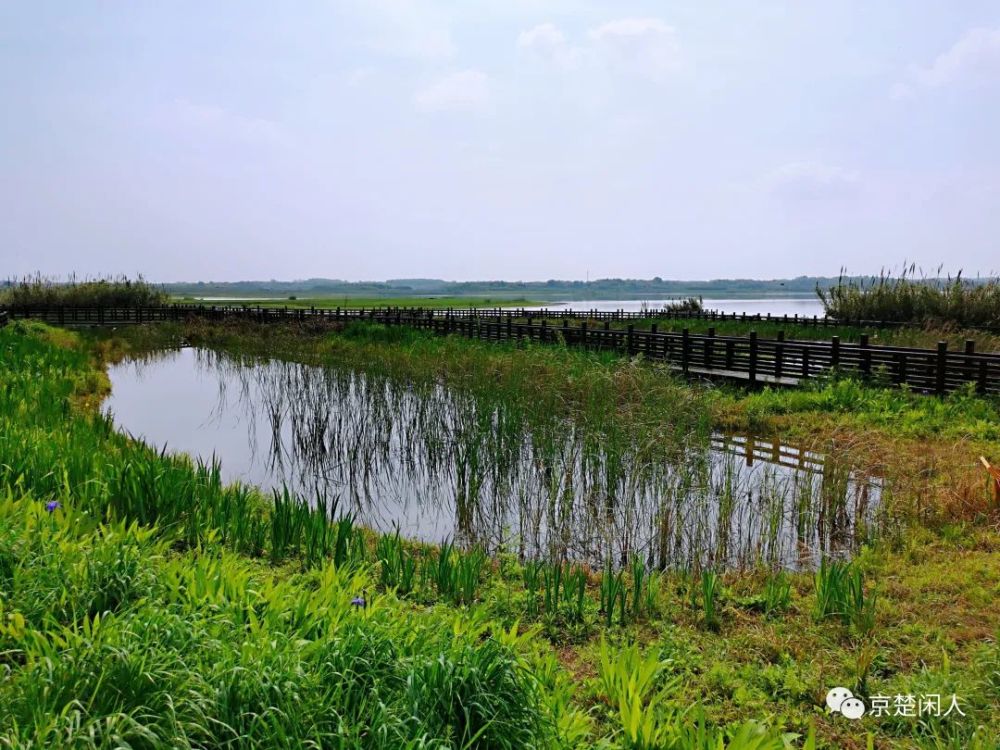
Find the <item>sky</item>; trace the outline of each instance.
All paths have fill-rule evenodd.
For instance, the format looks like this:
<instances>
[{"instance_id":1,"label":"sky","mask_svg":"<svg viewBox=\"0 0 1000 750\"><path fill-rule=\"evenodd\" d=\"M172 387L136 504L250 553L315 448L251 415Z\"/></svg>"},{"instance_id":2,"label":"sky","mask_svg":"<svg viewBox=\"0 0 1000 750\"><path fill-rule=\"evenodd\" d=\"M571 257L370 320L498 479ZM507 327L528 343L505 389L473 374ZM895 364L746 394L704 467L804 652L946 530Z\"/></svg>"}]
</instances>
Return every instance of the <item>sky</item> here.
<instances>
[{"instance_id":1,"label":"sky","mask_svg":"<svg viewBox=\"0 0 1000 750\"><path fill-rule=\"evenodd\" d=\"M0 276L139 273L155 281L326 278L361 280L419 277L454 279L765 278L874 272L913 261L923 268L993 274L1000 264L1000 3L971 1L687 2L611 0L299 0L293 4L244 0L201 2L0 0Z\"/></svg>"}]
</instances>

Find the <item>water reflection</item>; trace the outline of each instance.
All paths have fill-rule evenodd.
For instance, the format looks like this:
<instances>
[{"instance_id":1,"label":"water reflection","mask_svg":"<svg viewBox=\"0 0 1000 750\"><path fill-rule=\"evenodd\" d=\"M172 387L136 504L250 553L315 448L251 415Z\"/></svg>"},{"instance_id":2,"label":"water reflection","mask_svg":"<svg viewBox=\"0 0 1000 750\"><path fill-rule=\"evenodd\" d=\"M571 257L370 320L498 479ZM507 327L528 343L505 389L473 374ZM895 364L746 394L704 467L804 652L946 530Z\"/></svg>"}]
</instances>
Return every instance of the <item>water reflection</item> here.
<instances>
[{"instance_id":1,"label":"water reflection","mask_svg":"<svg viewBox=\"0 0 1000 750\"><path fill-rule=\"evenodd\" d=\"M608 559L621 563L638 553L650 564L745 566L761 563L811 567L821 553L846 554L875 519L880 482L818 454L740 437L691 438L682 451L661 450L638 435L592 435L569 419L520 413L506 402L433 384L416 384L354 370L248 358L199 349L184 349L118 365L110 371L113 388L107 405L121 428L148 441L209 460L219 458L226 478L274 489L286 485L304 496L337 499L341 512L352 511L363 524L386 530L398 525L404 534L434 542L446 537L529 556L583 560L598 566Z\"/></svg>"}]
</instances>

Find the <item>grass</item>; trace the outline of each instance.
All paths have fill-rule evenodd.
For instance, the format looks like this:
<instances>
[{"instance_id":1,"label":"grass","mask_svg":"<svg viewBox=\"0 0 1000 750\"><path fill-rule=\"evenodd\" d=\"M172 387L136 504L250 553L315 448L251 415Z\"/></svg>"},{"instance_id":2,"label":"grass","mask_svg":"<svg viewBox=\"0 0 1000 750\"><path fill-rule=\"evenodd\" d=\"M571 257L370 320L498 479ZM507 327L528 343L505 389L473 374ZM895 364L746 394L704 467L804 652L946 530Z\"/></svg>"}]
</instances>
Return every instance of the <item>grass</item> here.
<instances>
[{"instance_id":1,"label":"grass","mask_svg":"<svg viewBox=\"0 0 1000 750\"><path fill-rule=\"evenodd\" d=\"M314 511L281 492L276 498L221 483L218 468L160 454L118 434L92 407L107 386L101 359L121 350L122 340L90 342L43 326L13 324L0 335L0 747L62 747L589 747L760 748L791 746L843 748L884 747L994 747L1000 738L999 617L992 602L1000 588L1000 535L985 503L953 513L950 482L942 469L894 486L893 502L906 509L919 498L936 512L907 514L900 526L859 553L844 576L748 571L713 573L709 589L716 628L684 599L689 587L679 570L652 574L640 561L601 573L545 564L533 567L504 554L493 560L445 545L432 549L349 525L320 525ZM656 381L635 364L584 353L495 347L437 339L383 340L376 329L346 337L241 339L237 331L200 329L196 335L318 360L326 358L472 388L486 376L504 398L541 401L543 407L597 426L662 424L664 412L679 432L745 417L746 399L761 398L752 416L759 424L812 425L826 406L780 410L778 395L701 391L670 379ZM860 726L819 709L831 685L863 686L867 695L955 693L968 717L866 719ZM904 399L890 408L870 440L906 450L891 430L905 421L929 458L952 460L956 441L937 432L945 417ZM834 438L867 425L857 418L882 392L866 387L818 427ZM951 403L952 419L974 427L982 402ZM826 585L839 586L824 617L813 614ZM984 429L974 439L989 448L993 434ZM560 617L547 617L545 591Z\"/></svg>"}]
</instances>

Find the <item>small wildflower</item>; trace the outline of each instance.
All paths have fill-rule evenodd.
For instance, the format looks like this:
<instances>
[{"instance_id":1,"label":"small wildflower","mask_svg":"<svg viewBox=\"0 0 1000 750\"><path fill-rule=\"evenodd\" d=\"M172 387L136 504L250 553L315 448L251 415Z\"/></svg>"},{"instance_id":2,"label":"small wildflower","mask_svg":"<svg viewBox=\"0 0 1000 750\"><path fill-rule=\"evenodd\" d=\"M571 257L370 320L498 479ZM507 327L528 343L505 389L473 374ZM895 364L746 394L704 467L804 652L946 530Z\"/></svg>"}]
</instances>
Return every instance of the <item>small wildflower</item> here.
<instances>
[{"instance_id":1,"label":"small wildflower","mask_svg":"<svg viewBox=\"0 0 1000 750\"><path fill-rule=\"evenodd\" d=\"M52 500L47 503L45 507L47 512L52 513L60 507L60 501Z\"/></svg>"},{"instance_id":2,"label":"small wildflower","mask_svg":"<svg viewBox=\"0 0 1000 750\"><path fill-rule=\"evenodd\" d=\"M356 596L351 600L351 605L357 607L366 607L366 601L364 597L360 596Z\"/></svg>"}]
</instances>

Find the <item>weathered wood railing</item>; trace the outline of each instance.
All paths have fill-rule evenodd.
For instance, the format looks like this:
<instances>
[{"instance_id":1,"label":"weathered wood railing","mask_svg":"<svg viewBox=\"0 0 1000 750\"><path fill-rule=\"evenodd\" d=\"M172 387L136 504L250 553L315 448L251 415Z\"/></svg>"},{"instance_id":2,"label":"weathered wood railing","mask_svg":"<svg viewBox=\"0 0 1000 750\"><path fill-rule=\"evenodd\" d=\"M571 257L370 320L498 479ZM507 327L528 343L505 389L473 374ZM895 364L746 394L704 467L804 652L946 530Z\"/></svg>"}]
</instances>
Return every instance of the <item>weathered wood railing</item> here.
<instances>
[{"instance_id":1,"label":"weathered wood railing","mask_svg":"<svg viewBox=\"0 0 1000 750\"><path fill-rule=\"evenodd\" d=\"M775 338L761 338L753 331L747 336L717 336L713 327L705 334L657 331L657 322L642 330L631 324L612 328L613 319L593 320L585 312L561 310L557 323L553 311L384 308L355 309L341 308L227 307L173 305L158 307L13 307L6 310L12 319L30 317L56 324L89 324L110 325L184 320L193 317L215 320L248 320L260 322L331 322L369 321L393 325L406 325L444 335L452 334L492 341L562 342L569 345L608 350L664 361L689 376L722 376L751 384L792 385L837 371L909 388L922 393L946 394L970 383L979 394L1000 395L1000 353L976 353L974 342L969 340L962 351L949 350L945 341L932 349L872 345L864 334L857 343L845 343L835 336L828 341L786 339L780 331Z\"/></svg>"}]
</instances>

